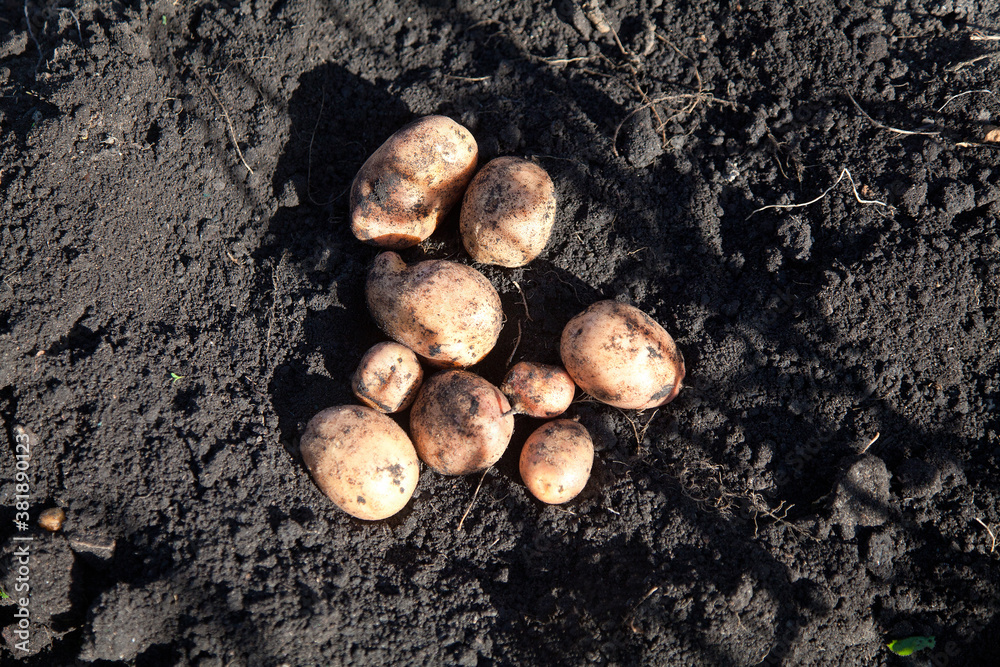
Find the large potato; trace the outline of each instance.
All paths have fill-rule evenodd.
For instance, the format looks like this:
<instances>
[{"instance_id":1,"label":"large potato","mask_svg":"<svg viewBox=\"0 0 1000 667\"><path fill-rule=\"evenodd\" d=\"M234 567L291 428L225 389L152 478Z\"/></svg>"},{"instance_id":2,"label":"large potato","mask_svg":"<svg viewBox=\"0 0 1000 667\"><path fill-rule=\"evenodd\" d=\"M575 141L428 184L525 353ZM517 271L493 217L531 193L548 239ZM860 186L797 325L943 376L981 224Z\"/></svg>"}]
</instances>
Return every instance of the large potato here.
<instances>
[{"instance_id":1,"label":"large potato","mask_svg":"<svg viewBox=\"0 0 1000 667\"><path fill-rule=\"evenodd\" d=\"M415 490L419 474L419 462L414 446L402 428L390 418L368 407L344 405L323 410L310 420L300 442L300 450L306 466L319 488L339 507L350 515L367 520L377 520L392 516L406 505Z\"/></svg>"},{"instance_id":2,"label":"large potato","mask_svg":"<svg viewBox=\"0 0 1000 667\"><path fill-rule=\"evenodd\" d=\"M376 322L389 336L439 367L466 367L479 361L493 348L499 336L503 323L502 305L498 293L486 277L472 267L447 260L426 260L408 267L395 252L384 252L376 257L367 279L366 296L369 309Z\"/></svg>"},{"instance_id":3,"label":"large potato","mask_svg":"<svg viewBox=\"0 0 1000 667\"><path fill-rule=\"evenodd\" d=\"M408 408L414 399L423 379L423 372L418 359L414 352L405 346L394 342L383 342L375 345L366 352L352 378L352 389L356 397L364 404L384 413L393 413Z\"/></svg>"},{"instance_id":4,"label":"large potato","mask_svg":"<svg viewBox=\"0 0 1000 667\"><path fill-rule=\"evenodd\" d=\"M421 459L434 470L447 475L462 475L484 470L498 461L504 453L512 435L514 422L509 403L499 389L478 375L462 370L451 370L434 375L424 383L411 410L410 429L417 452Z\"/></svg>"},{"instance_id":5,"label":"large potato","mask_svg":"<svg viewBox=\"0 0 1000 667\"><path fill-rule=\"evenodd\" d=\"M358 239L389 249L402 249L418 244L430 236L440 221L460 199L475 171L478 158L478 148L472 133L448 117L433 115L421 118L400 129L376 150L361 167L352 184L350 199L352 231Z\"/></svg>"},{"instance_id":6,"label":"large potato","mask_svg":"<svg viewBox=\"0 0 1000 667\"><path fill-rule=\"evenodd\" d=\"M685 372L684 360L673 339L657 322L637 308L610 300L595 303L569 321L562 332L560 350L564 366L579 387L599 401L624 409L644 409L666 404L678 395Z\"/></svg>"},{"instance_id":7,"label":"large potato","mask_svg":"<svg viewBox=\"0 0 1000 667\"><path fill-rule=\"evenodd\" d=\"M508 371L500 388L510 401L515 413L528 415L532 417L549 419L560 415L570 407L575 394L576 386L570 375L562 367L540 363L523 361L516 364Z\"/></svg>"},{"instance_id":8,"label":"large potato","mask_svg":"<svg viewBox=\"0 0 1000 667\"><path fill-rule=\"evenodd\" d=\"M499 157L487 163L471 182L463 200L460 221L461 234L467 251L476 261L508 267L523 266L538 256L548 242L555 219L556 202L553 182L545 170L532 162L514 157Z\"/></svg>"},{"instance_id":9,"label":"large potato","mask_svg":"<svg viewBox=\"0 0 1000 667\"><path fill-rule=\"evenodd\" d=\"M553 420L534 430L525 443L519 461L519 469L523 480L531 493L541 501L550 504L559 504L567 502L577 496L585 487L590 475L594 458L594 447L589 434L585 427L572 420Z\"/></svg>"}]
</instances>

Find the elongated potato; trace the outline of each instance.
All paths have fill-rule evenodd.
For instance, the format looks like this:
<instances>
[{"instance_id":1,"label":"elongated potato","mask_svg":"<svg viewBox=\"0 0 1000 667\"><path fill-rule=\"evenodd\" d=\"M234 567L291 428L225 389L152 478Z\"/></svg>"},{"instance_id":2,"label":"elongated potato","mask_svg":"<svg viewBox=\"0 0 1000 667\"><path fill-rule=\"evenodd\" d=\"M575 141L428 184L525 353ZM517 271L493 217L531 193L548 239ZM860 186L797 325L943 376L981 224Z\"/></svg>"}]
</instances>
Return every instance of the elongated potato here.
<instances>
[{"instance_id":1,"label":"elongated potato","mask_svg":"<svg viewBox=\"0 0 1000 667\"><path fill-rule=\"evenodd\" d=\"M556 202L553 182L545 170L530 161L514 157L499 157L487 163L472 180L465 195L461 209L460 226L463 242L468 252L476 261L510 267L522 266L534 259L542 252L549 239L555 219Z\"/></svg>"},{"instance_id":2,"label":"elongated potato","mask_svg":"<svg viewBox=\"0 0 1000 667\"><path fill-rule=\"evenodd\" d=\"M359 240L390 249L402 249L418 244L430 236L440 221L461 198L475 171L478 159L478 148L472 133L448 117L433 115L421 118L400 129L376 150L361 167L352 184L350 201L352 231Z\"/></svg>"},{"instance_id":3,"label":"elongated potato","mask_svg":"<svg viewBox=\"0 0 1000 667\"><path fill-rule=\"evenodd\" d=\"M478 362L493 348L499 336L503 323L502 305L498 293L486 277L472 267L447 260L428 260L409 266L394 252L384 252L377 256L369 273L366 286L367 303L373 318L387 335L439 367L466 367Z\"/></svg>"},{"instance_id":4,"label":"elongated potato","mask_svg":"<svg viewBox=\"0 0 1000 667\"><path fill-rule=\"evenodd\" d=\"M624 409L644 409L662 405L674 399L680 390L685 373L684 361L672 338L657 322L637 308L610 300L595 303L569 321L562 332L560 350L564 366L579 387L599 401Z\"/></svg>"},{"instance_id":5,"label":"elongated potato","mask_svg":"<svg viewBox=\"0 0 1000 667\"><path fill-rule=\"evenodd\" d=\"M368 407L343 405L325 409L311 419L301 439L300 450L306 466L317 485L337 506L352 516L367 520L377 520L392 516L406 505L415 490L419 475L419 461L412 443L404 431L391 418Z\"/></svg>"},{"instance_id":6,"label":"elongated potato","mask_svg":"<svg viewBox=\"0 0 1000 667\"><path fill-rule=\"evenodd\" d=\"M499 389L480 376L464 370L448 370L430 377L421 389L411 411L410 429L418 455L428 466L445 475L462 475L484 470L498 461L504 453L512 435L514 422L509 403Z\"/></svg>"},{"instance_id":7,"label":"elongated potato","mask_svg":"<svg viewBox=\"0 0 1000 667\"><path fill-rule=\"evenodd\" d=\"M522 478L531 493L541 501L550 504L559 504L567 502L577 496L585 488L593 465L594 449L592 441L585 427L571 420L555 420L542 425L531 434L525 443L520 456L519 467Z\"/></svg>"},{"instance_id":8,"label":"elongated potato","mask_svg":"<svg viewBox=\"0 0 1000 667\"><path fill-rule=\"evenodd\" d=\"M515 412L538 418L550 419L563 413L568 409L575 395L576 386L570 375L562 367L534 362L518 362L508 371L500 388L508 398Z\"/></svg>"},{"instance_id":9,"label":"elongated potato","mask_svg":"<svg viewBox=\"0 0 1000 667\"><path fill-rule=\"evenodd\" d=\"M384 342L375 345L364 355L352 379L352 389L356 397L364 404L384 413L392 413L403 410L409 406L415 398L423 379L423 372L416 354L406 346L391 342Z\"/></svg>"}]
</instances>

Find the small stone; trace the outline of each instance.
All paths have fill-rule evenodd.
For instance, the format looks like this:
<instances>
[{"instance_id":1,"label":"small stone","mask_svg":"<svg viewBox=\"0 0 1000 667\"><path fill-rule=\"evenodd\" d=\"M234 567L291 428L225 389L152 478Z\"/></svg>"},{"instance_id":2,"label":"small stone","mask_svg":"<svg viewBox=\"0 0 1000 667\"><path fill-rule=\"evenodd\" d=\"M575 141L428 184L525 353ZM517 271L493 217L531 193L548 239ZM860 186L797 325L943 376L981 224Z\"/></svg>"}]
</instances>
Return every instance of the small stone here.
<instances>
[{"instance_id":1,"label":"small stone","mask_svg":"<svg viewBox=\"0 0 1000 667\"><path fill-rule=\"evenodd\" d=\"M866 455L856 460L846 471L836 485L833 506L835 521L841 525L847 538L853 537L854 526L881 526L887 521L889 510L889 483L890 475L883 461L876 456Z\"/></svg>"},{"instance_id":2,"label":"small stone","mask_svg":"<svg viewBox=\"0 0 1000 667\"><path fill-rule=\"evenodd\" d=\"M901 486L901 493L904 498L928 498L939 492L942 488L941 474L937 467L925 461L917 459L906 459L896 470L896 476Z\"/></svg>"},{"instance_id":3,"label":"small stone","mask_svg":"<svg viewBox=\"0 0 1000 667\"><path fill-rule=\"evenodd\" d=\"M625 124L622 131L623 139L623 152L626 159L631 165L637 168L644 168L652 164L664 152L661 140L653 126L651 111L647 107L632 116Z\"/></svg>"},{"instance_id":4,"label":"small stone","mask_svg":"<svg viewBox=\"0 0 1000 667\"><path fill-rule=\"evenodd\" d=\"M44 529L51 532L59 531L62 527L66 517L65 512L62 508L48 508L40 513L38 520L38 525Z\"/></svg>"}]
</instances>

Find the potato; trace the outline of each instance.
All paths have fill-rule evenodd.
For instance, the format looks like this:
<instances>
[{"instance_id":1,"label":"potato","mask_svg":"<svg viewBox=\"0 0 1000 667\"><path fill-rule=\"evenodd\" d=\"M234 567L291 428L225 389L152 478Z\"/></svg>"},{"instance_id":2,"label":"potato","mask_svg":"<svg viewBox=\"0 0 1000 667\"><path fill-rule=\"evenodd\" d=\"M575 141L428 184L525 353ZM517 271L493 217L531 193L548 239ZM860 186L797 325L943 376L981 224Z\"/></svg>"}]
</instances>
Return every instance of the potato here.
<instances>
[{"instance_id":1,"label":"potato","mask_svg":"<svg viewBox=\"0 0 1000 667\"><path fill-rule=\"evenodd\" d=\"M662 405L674 399L680 390L685 373L684 361L671 336L653 319L635 307L607 300L595 303L569 321L562 332L560 349L563 365L579 387L599 401L624 409L644 409Z\"/></svg>"},{"instance_id":2,"label":"potato","mask_svg":"<svg viewBox=\"0 0 1000 667\"><path fill-rule=\"evenodd\" d=\"M344 405L324 409L310 420L300 442L300 450L306 466L319 488L342 510L359 519L378 520L394 515L408 503L416 487L419 474L419 461L412 443L402 428L389 417L368 407Z\"/></svg>"},{"instance_id":3,"label":"potato","mask_svg":"<svg viewBox=\"0 0 1000 667\"><path fill-rule=\"evenodd\" d=\"M572 420L555 420L542 425L529 436L523 447L519 462L520 473L530 492L541 501L550 504L562 504L576 497L585 488L593 465L594 449L592 441L585 427Z\"/></svg>"},{"instance_id":4,"label":"potato","mask_svg":"<svg viewBox=\"0 0 1000 667\"><path fill-rule=\"evenodd\" d=\"M369 309L376 322L389 337L406 346L434 365L441 367L466 367L478 362L493 348L499 336L503 323L502 305L498 293L486 277L472 267L447 260L426 260L408 267L395 252L384 252L376 257L367 279L366 294Z\"/></svg>"},{"instance_id":5,"label":"potato","mask_svg":"<svg viewBox=\"0 0 1000 667\"><path fill-rule=\"evenodd\" d=\"M375 345L366 352L352 378L352 389L356 397L364 404L384 413L392 413L406 409L413 401L423 379L423 372L416 354L405 346L392 342L384 342Z\"/></svg>"},{"instance_id":6,"label":"potato","mask_svg":"<svg viewBox=\"0 0 1000 667\"><path fill-rule=\"evenodd\" d=\"M487 163L471 182L463 200L460 219L460 228L464 245L471 256L479 262L510 267L523 266L538 256L548 242L555 219L556 204L554 184L544 169L529 161L513 157L499 157Z\"/></svg>"},{"instance_id":7,"label":"potato","mask_svg":"<svg viewBox=\"0 0 1000 667\"><path fill-rule=\"evenodd\" d=\"M576 386L569 374L559 366L530 362L519 362L509 370L500 389L509 399L515 413L528 415L532 417L549 419L558 416L568 409L575 395Z\"/></svg>"},{"instance_id":8,"label":"potato","mask_svg":"<svg viewBox=\"0 0 1000 667\"><path fill-rule=\"evenodd\" d=\"M450 370L434 375L425 382L411 410L410 429L418 455L428 466L445 475L462 475L484 470L498 461L506 450L513 432L514 422L509 403L499 389L483 378L465 370Z\"/></svg>"},{"instance_id":9,"label":"potato","mask_svg":"<svg viewBox=\"0 0 1000 667\"><path fill-rule=\"evenodd\" d=\"M396 132L371 155L361 168L352 183L350 201L352 231L359 240L390 249L402 249L418 244L430 236L440 221L461 198L476 169L478 158L478 148L472 133L448 117L433 115L418 119Z\"/></svg>"}]
</instances>

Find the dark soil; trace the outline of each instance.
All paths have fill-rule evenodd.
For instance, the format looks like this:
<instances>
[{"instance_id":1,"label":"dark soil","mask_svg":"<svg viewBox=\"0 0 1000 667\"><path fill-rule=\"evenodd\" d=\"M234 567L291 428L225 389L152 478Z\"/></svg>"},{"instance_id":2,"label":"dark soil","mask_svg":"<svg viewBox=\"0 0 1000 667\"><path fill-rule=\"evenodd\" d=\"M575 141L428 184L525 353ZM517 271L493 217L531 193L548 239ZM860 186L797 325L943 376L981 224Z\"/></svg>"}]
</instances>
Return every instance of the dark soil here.
<instances>
[{"instance_id":1,"label":"dark soil","mask_svg":"<svg viewBox=\"0 0 1000 667\"><path fill-rule=\"evenodd\" d=\"M16 603L0 607L3 664L268 665L359 664L988 665L1000 651L1000 554L989 533L1000 536L1000 295L1000 144L983 142L990 125L1000 125L1000 9L990 0L628 1L597 2L612 30L602 35L578 2L417 1L0 0L0 414L5 445L0 483L3 590L16 597L18 537L30 536L30 651L16 649ZM323 408L352 401L348 378L367 347L383 338L363 304L365 270L378 251L350 235L346 192L363 160L400 126L430 112L449 115L471 128L485 160L500 155L528 156L550 172L560 197L556 229L544 255L522 270L481 267L501 293L508 319L498 346L475 370L498 384L510 358L557 363L561 326L590 303L608 297L640 306L674 334L688 364L687 386L672 404L640 415L585 401L571 410L594 435L599 455L583 496L565 507L544 507L529 495L516 472L520 445L538 422L522 419L507 455L482 478L447 478L425 469L413 501L397 517L374 524L353 520L322 496L302 465L296 445L307 419ZM16 440L30 439L30 530L16 529ZM466 258L454 215L433 238L403 256ZM885 643L912 635L936 637L936 647L901 659ZM58 505L68 516L57 534L33 527L40 511Z\"/></svg>"}]
</instances>

